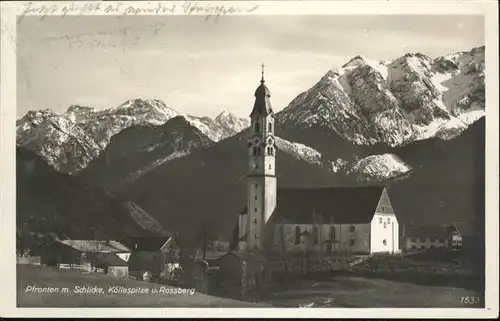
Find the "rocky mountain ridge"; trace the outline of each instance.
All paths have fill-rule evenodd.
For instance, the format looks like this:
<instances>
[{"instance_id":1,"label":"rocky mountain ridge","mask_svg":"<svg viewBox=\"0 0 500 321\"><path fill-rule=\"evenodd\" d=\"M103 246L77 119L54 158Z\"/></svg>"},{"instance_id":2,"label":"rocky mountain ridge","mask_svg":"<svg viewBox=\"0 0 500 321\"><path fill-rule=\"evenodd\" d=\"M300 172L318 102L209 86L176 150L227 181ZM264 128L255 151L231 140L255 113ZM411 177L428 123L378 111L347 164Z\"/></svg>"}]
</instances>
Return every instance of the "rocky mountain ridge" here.
<instances>
[{"instance_id":1,"label":"rocky mountain ridge","mask_svg":"<svg viewBox=\"0 0 500 321\"><path fill-rule=\"evenodd\" d=\"M56 114L50 110L42 110L30 111L16 123L17 127L17 145L28 148L42 157L52 166L60 171L73 174L83 169L107 147L113 136L128 128L146 125L161 126L174 117L181 116L215 142L241 131L249 122L238 118L227 112L223 112L214 119L207 117L196 117L182 114L158 100L149 100L137 99L127 101L116 107L101 110L90 107L73 105L64 113L60 115Z\"/></svg>"},{"instance_id":2,"label":"rocky mountain ridge","mask_svg":"<svg viewBox=\"0 0 500 321\"><path fill-rule=\"evenodd\" d=\"M460 52L433 59L420 53L410 54L388 61L374 61L357 55L340 68L328 71L313 87L297 96L286 108L277 114L277 127L311 129L328 131L346 144L365 146L385 145L393 147L432 137L444 139L453 139L484 114L484 58L485 46L466 52ZM57 115L49 110L30 111L17 122L17 146L24 146L45 158L47 162L60 171L74 173L82 170L104 150L113 136L130 127L148 125L161 126L173 117L182 116L211 140L215 142L236 134L249 126L249 120L238 118L226 111L213 118L184 115L158 100L133 99L115 107L101 110L83 106L70 106L64 114ZM283 135L284 139L301 143L318 150L298 137L287 137Z\"/></svg>"},{"instance_id":3,"label":"rocky mountain ridge","mask_svg":"<svg viewBox=\"0 0 500 321\"><path fill-rule=\"evenodd\" d=\"M358 145L385 144L394 147L418 140L437 136L444 139L450 139L459 134L471 124L484 115L484 58L485 46L472 49L470 52L461 52L433 59L423 54L408 54L394 60L377 62L360 56L354 58L340 68L330 70L310 89L300 94L282 111L277 116L277 123L282 126L318 126L336 133L346 140Z\"/></svg>"}]
</instances>

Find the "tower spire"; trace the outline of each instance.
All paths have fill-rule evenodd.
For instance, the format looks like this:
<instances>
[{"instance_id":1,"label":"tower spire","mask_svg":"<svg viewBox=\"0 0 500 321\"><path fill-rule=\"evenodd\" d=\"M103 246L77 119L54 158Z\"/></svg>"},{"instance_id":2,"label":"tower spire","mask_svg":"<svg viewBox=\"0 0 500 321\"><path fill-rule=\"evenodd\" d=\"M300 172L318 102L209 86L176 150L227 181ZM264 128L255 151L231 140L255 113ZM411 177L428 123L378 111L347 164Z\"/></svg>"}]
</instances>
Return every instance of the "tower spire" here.
<instances>
[{"instance_id":1,"label":"tower spire","mask_svg":"<svg viewBox=\"0 0 500 321\"><path fill-rule=\"evenodd\" d=\"M262 76L261 79L261 83L264 83L265 82L264 77L264 67L265 67L264 63L262 63L261 68L261 72Z\"/></svg>"}]
</instances>

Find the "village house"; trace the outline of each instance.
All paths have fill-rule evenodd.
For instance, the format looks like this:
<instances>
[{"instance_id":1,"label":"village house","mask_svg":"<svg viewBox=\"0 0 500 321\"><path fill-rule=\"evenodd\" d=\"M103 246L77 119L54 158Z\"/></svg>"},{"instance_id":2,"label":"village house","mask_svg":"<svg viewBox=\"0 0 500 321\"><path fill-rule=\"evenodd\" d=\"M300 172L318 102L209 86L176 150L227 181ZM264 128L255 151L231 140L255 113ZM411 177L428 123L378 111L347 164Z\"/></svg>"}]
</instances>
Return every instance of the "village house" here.
<instances>
[{"instance_id":1,"label":"village house","mask_svg":"<svg viewBox=\"0 0 500 321\"><path fill-rule=\"evenodd\" d=\"M115 241L81 240L57 240L42 249L42 264L52 266L56 266L61 269L74 269L83 270L91 272L99 272L123 278L128 278L128 265L127 261L131 253L127 247L120 243Z\"/></svg>"},{"instance_id":2,"label":"village house","mask_svg":"<svg viewBox=\"0 0 500 321\"><path fill-rule=\"evenodd\" d=\"M131 275L133 275L138 278L142 279L145 273L150 273L152 276L159 277L166 273L170 273L174 268L178 267L180 247L174 239L172 235L167 235L163 236L143 237L124 237L119 241L131 249L131 255L129 261L128 260Z\"/></svg>"},{"instance_id":3,"label":"village house","mask_svg":"<svg viewBox=\"0 0 500 321\"><path fill-rule=\"evenodd\" d=\"M213 241L208 243L205 249L202 248L197 250L194 260L197 261L202 261L206 262L210 266L216 266L219 262L219 258L228 253L230 249L230 242L218 240Z\"/></svg>"},{"instance_id":4,"label":"village house","mask_svg":"<svg viewBox=\"0 0 500 321\"><path fill-rule=\"evenodd\" d=\"M445 224L447 225L433 226L409 226L404 228L404 233L403 237L405 250L438 249L436 248L449 249L457 249L462 247L462 237L459 230L455 224Z\"/></svg>"}]
</instances>

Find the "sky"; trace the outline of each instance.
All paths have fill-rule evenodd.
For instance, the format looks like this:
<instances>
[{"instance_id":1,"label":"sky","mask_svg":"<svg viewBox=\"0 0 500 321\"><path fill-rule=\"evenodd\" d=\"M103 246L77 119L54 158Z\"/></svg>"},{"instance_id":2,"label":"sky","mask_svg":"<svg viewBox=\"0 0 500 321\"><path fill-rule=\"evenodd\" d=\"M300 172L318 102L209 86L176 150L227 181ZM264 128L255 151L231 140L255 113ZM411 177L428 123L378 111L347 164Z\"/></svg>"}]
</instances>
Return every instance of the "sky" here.
<instances>
[{"instance_id":1,"label":"sky","mask_svg":"<svg viewBox=\"0 0 500 321\"><path fill-rule=\"evenodd\" d=\"M399 15L383 16L358 15L278 16L274 15L228 16L206 19L202 16L66 16L63 20L59 17L25 17L17 27L17 118L21 117L29 110L46 108L62 114L71 104L103 108L116 106L127 100L137 98L161 100L177 111L193 115L214 117L224 110L241 117L248 117L252 107L254 90L259 85L262 62L265 66L266 83L271 91L271 99L274 111L282 110L296 96L311 87L330 69L339 68L353 57L359 55L376 60L394 59L409 52L419 52L435 57L484 45L484 21L482 16Z\"/></svg>"}]
</instances>

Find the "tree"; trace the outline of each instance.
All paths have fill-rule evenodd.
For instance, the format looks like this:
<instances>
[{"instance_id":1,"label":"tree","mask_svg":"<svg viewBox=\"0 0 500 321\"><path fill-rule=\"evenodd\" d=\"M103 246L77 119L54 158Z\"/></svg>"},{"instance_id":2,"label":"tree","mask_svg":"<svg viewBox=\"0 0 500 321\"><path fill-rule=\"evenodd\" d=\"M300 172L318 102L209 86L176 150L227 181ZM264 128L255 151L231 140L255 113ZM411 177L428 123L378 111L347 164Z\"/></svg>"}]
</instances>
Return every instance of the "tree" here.
<instances>
[{"instance_id":1,"label":"tree","mask_svg":"<svg viewBox=\"0 0 500 321\"><path fill-rule=\"evenodd\" d=\"M198 232L196 236L196 246L202 248L202 257L204 261L206 259L206 255L208 248L212 246L214 241L218 239L215 227L213 225L210 221L204 220L201 224L199 228Z\"/></svg>"}]
</instances>

